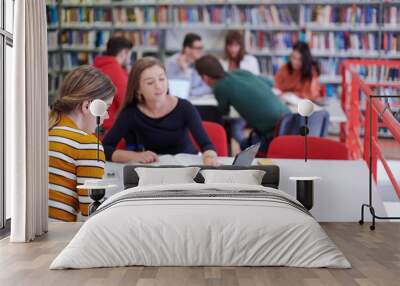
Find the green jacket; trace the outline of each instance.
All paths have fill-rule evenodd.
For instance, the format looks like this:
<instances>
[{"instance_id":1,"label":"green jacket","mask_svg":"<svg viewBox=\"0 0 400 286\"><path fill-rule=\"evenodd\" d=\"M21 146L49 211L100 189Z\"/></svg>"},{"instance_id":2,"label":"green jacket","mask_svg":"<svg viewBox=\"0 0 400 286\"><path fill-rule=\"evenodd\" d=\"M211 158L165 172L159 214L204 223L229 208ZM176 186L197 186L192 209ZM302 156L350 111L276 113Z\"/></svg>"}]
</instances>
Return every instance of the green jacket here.
<instances>
[{"instance_id":1,"label":"green jacket","mask_svg":"<svg viewBox=\"0 0 400 286\"><path fill-rule=\"evenodd\" d=\"M248 71L240 70L235 71L226 73L223 79L219 80L214 87L213 91L218 103L220 111L225 115L229 113L230 106L231 104L238 112L257 133L264 138L268 138L272 137L276 125L284 114L290 113L289 108L279 100L272 90L272 83L265 78L254 75Z\"/></svg>"}]
</instances>

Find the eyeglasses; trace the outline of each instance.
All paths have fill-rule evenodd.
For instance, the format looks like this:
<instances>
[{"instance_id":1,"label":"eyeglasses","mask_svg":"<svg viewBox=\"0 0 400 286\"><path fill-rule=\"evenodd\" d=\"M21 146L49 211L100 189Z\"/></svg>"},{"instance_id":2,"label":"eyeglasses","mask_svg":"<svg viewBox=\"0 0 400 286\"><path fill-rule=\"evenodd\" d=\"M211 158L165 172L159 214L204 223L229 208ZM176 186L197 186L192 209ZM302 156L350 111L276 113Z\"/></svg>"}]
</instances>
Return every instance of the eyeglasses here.
<instances>
[{"instance_id":1,"label":"eyeglasses","mask_svg":"<svg viewBox=\"0 0 400 286\"><path fill-rule=\"evenodd\" d=\"M203 50L204 47L202 46L193 46L190 48L197 50Z\"/></svg>"}]
</instances>

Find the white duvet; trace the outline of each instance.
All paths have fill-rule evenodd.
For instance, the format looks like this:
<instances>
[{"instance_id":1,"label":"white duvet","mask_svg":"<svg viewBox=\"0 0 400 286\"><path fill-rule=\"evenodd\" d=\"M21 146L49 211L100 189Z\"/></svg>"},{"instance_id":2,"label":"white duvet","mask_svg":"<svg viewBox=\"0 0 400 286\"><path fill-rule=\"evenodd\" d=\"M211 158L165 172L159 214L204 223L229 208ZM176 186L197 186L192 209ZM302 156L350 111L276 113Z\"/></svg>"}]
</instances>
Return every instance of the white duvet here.
<instances>
[{"instance_id":1,"label":"white duvet","mask_svg":"<svg viewBox=\"0 0 400 286\"><path fill-rule=\"evenodd\" d=\"M136 187L116 194L107 200L99 209L100 211L85 222L73 239L51 264L50 269L106 267L135 265L156 266L279 266L349 268L350 264L312 216L291 205L277 201L251 197L197 197L149 198L121 200L138 194L137 192L174 190L206 192L208 188L220 191L260 190L273 193L296 202L294 198L278 190L260 186L221 184L184 184L176 185Z\"/></svg>"}]
</instances>

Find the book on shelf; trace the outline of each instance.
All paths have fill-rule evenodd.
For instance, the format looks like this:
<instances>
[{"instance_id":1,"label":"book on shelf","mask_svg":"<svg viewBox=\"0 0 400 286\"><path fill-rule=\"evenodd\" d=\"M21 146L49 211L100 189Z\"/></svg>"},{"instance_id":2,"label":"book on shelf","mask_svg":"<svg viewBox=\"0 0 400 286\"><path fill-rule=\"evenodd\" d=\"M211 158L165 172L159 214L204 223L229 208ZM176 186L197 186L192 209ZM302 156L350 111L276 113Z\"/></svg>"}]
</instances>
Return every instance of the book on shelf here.
<instances>
[{"instance_id":1,"label":"book on shelf","mask_svg":"<svg viewBox=\"0 0 400 286\"><path fill-rule=\"evenodd\" d=\"M47 21L48 25L57 25L59 20L58 17L58 10L56 4L57 3L51 3L46 6L46 13Z\"/></svg>"},{"instance_id":2,"label":"book on shelf","mask_svg":"<svg viewBox=\"0 0 400 286\"><path fill-rule=\"evenodd\" d=\"M50 93L55 93L56 91L59 86L60 82L60 77L58 76L50 76L48 80L48 87L49 93L52 92Z\"/></svg>"},{"instance_id":3,"label":"book on shelf","mask_svg":"<svg viewBox=\"0 0 400 286\"><path fill-rule=\"evenodd\" d=\"M47 46L49 50L53 50L58 48L58 36L59 32L57 31L48 31L47 36Z\"/></svg>"},{"instance_id":4,"label":"book on shelf","mask_svg":"<svg viewBox=\"0 0 400 286\"><path fill-rule=\"evenodd\" d=\"M53 53L48 55L48 68L49 72L56 71L58 71L61 67L61 55L57 53Z\"/></svg>"}]
</instances>

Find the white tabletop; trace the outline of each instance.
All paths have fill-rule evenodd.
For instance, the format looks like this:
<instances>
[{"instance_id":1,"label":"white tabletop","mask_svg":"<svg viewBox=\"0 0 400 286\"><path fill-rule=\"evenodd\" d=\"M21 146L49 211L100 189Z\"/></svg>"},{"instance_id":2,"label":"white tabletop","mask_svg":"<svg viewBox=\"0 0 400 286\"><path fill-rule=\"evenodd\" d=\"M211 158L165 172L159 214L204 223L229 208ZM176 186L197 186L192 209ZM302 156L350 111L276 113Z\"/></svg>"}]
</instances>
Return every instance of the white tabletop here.
<instances>
[{"instance_id":1,"label":"white tabletop","mask_svg":"<svg viewBox=\"0 0 400 286\"><path fill-rule=\"evenodd\" d=\"M290 180L303 181L309 181L318 180L322 178L320 177L314 176L308 177L304 177L304 176L302 177L289 177Z\"/></svg>"},{"instance_id":2,"label":"white tabletop","mask_svg":"<svg viewBox=\"0 0 400 286\"><path fill-rule=\"evenodd\" d=\"M330 122L335 123L342 123L347 121L347 118L342 108L339 100L335 99L328 99L325 106L321 106L315 105L315 110L325 110L329 112ZM219 105L213 94L206 95L197 97L191 97L188 99L193 105L200 106L215 106ZM234 118L240 118L240 114L231 106L229 117ZM294 113L297 113L297 105L293 104L288 104L289 109Z\"/></svg>"},{"instance_id":3,"label":"white tabletop","mask_svg":"<svg viewBox=\"0 0 400 286\"><path fill-rule=\"evenodd\" d=\"M194 105L197 106L218 106L218 103L213 94L208 94L210 95L206 95L195 97L191 97L187 99ZM239 113L237 111L233 106L230 106L229 118L233 118L232 119L241 117Z\"/></svg>"}]
</instances>

